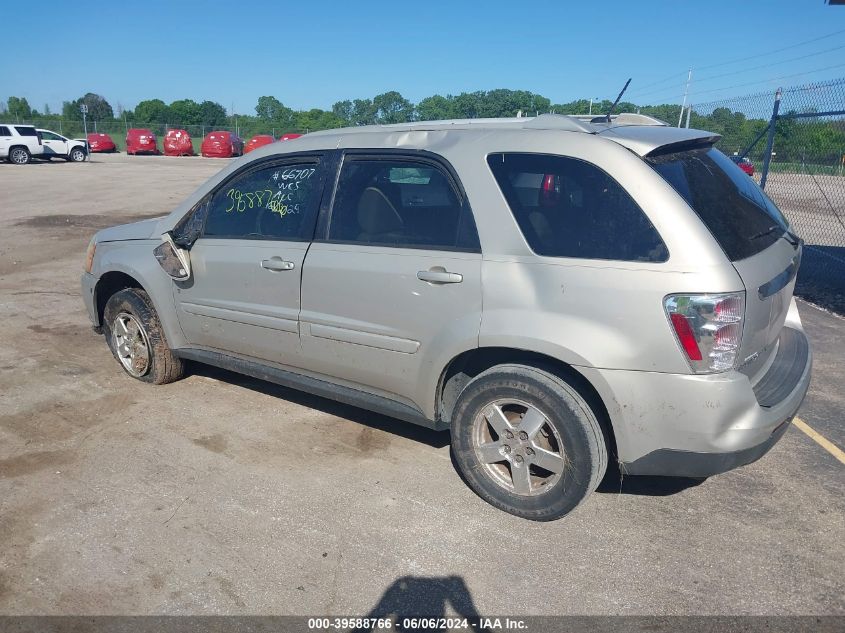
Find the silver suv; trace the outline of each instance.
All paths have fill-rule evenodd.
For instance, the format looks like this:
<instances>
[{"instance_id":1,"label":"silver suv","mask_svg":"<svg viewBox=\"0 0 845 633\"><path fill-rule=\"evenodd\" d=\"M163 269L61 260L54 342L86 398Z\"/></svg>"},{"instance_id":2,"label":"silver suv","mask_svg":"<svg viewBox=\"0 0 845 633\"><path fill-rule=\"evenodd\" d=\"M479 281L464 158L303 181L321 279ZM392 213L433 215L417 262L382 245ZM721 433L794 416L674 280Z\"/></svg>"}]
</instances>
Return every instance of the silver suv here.
<instances>
[{"instance_id":1,"label":"silver suv","mask_svg":"<svg viewBox=\"0 0 845 633\"><path fill-rule=\"evenodd\" d=\"M759 459L781 437L802 401L810 382L811 355L791 293L803 246L777 208L735 164L712 146L719 136L703 131L673 128L647 117L621 114L608 122L553 115L514 119L437 122L326 131L256 150L219 172L167 217L107 229L93 236L81 285L87 310L126 373L140 380L161 385L183 376L185 361L198 361L289 386L436 429L450 429L454 459L476 494L500 509L532 520L550 520L569 513L597 487L612 455L622 473L706 477Z\"/></svg>"}]
</instances>

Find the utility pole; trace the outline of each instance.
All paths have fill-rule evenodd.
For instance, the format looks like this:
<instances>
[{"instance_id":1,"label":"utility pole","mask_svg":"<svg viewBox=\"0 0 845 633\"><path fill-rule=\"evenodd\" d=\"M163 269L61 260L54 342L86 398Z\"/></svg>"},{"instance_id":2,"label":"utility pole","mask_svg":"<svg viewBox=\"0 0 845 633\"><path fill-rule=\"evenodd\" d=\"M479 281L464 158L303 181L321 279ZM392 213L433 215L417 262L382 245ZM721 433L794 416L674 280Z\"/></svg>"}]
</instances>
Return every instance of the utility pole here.
<instances>
[{"instance_id":1,"label":"utility pole","mask_svg":"<svg viewBox=\"0 0 845 633\"><path fill-rule=\"evenodd\" d=\"M689 69L688 76L685 88L681 110L677 127L681 127L682 118L686 104L690 81L691 81L692 69Z\"/></svg>"},{"instance_id":2,"label":"utility pole","mask_svg":"<svg viewBox=\"0 0 845 633\"><path fill-rule=\"evenodd\" d=\"M692 105L687 106L687 113L685 127L688 128L690 127L690 120Z\"/></svg>"}]
</instances>

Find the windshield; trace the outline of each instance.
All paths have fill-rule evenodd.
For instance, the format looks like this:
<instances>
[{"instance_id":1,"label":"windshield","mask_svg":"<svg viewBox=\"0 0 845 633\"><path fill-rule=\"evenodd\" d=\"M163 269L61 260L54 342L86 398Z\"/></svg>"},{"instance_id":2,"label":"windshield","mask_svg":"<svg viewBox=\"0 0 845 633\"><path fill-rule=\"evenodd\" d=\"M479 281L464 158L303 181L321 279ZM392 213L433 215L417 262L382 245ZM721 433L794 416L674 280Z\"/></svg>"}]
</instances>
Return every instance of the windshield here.
<instances>
[{"instance_id":1,"label":"windshield","mask_svg":"<svg viewBox=\"0 0 845 633\"><path fill-rule=\"evenodd\" d=\"M788 223L780 211L752 179L747 175L730 159L717 149L706 148L648 157L646 160L688 203L708 228L732 261L742 260L766 249L779 239L787 229Z\"/></svg>"}]
</instances>

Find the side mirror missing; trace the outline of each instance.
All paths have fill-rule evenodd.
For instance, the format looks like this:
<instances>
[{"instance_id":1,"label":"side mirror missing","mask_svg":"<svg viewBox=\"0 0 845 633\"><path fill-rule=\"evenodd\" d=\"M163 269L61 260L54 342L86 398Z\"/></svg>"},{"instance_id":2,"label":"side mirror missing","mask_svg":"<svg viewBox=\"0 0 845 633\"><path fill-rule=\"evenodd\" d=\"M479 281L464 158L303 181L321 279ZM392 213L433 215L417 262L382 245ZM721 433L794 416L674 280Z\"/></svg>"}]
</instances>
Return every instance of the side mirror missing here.
<instances>
[{"instance_id":1,"label":"side mirror missing","mask_svg":"<svg viewBox=\"0 0 845 633\"><path fill-rule=\"evenodd\" d=\"M154 255L164 271L173 279L177 281L187 281L191 276L190 259L189 252L176 246L170 233L165 233L161 236L163 241L154 251Z\"/></svg>"}]
</instances>

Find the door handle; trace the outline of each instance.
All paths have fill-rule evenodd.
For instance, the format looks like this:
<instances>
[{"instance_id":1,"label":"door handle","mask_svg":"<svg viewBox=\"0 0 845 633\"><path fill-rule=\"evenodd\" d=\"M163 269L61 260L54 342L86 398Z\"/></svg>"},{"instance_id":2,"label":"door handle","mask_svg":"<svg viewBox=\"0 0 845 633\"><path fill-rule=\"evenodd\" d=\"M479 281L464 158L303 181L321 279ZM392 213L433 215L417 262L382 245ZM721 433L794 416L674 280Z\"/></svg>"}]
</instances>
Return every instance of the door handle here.
<instances>
[{"instance_id":1,"label":"door handle","mask_svg":"<svg viewBox=\"0 0 845 633\"><path fill-rule=\"evenodd\" d=\"M422 281L437 284L461 283L463 279L462 274L450 272L443 270L425 270L417 272L417 278Z\"/></svg>"},{"instance_id":2,"label":"door handle","mask_svg":"<svg viewBox=\"0 0 845 633\"><path fill-rule=\"evenodd\" d=\"M276 257L261 261L261 267L271 271L285 271L294 269L295 265L294 262L289 261Z\"/></svg>"}]
</instances>

